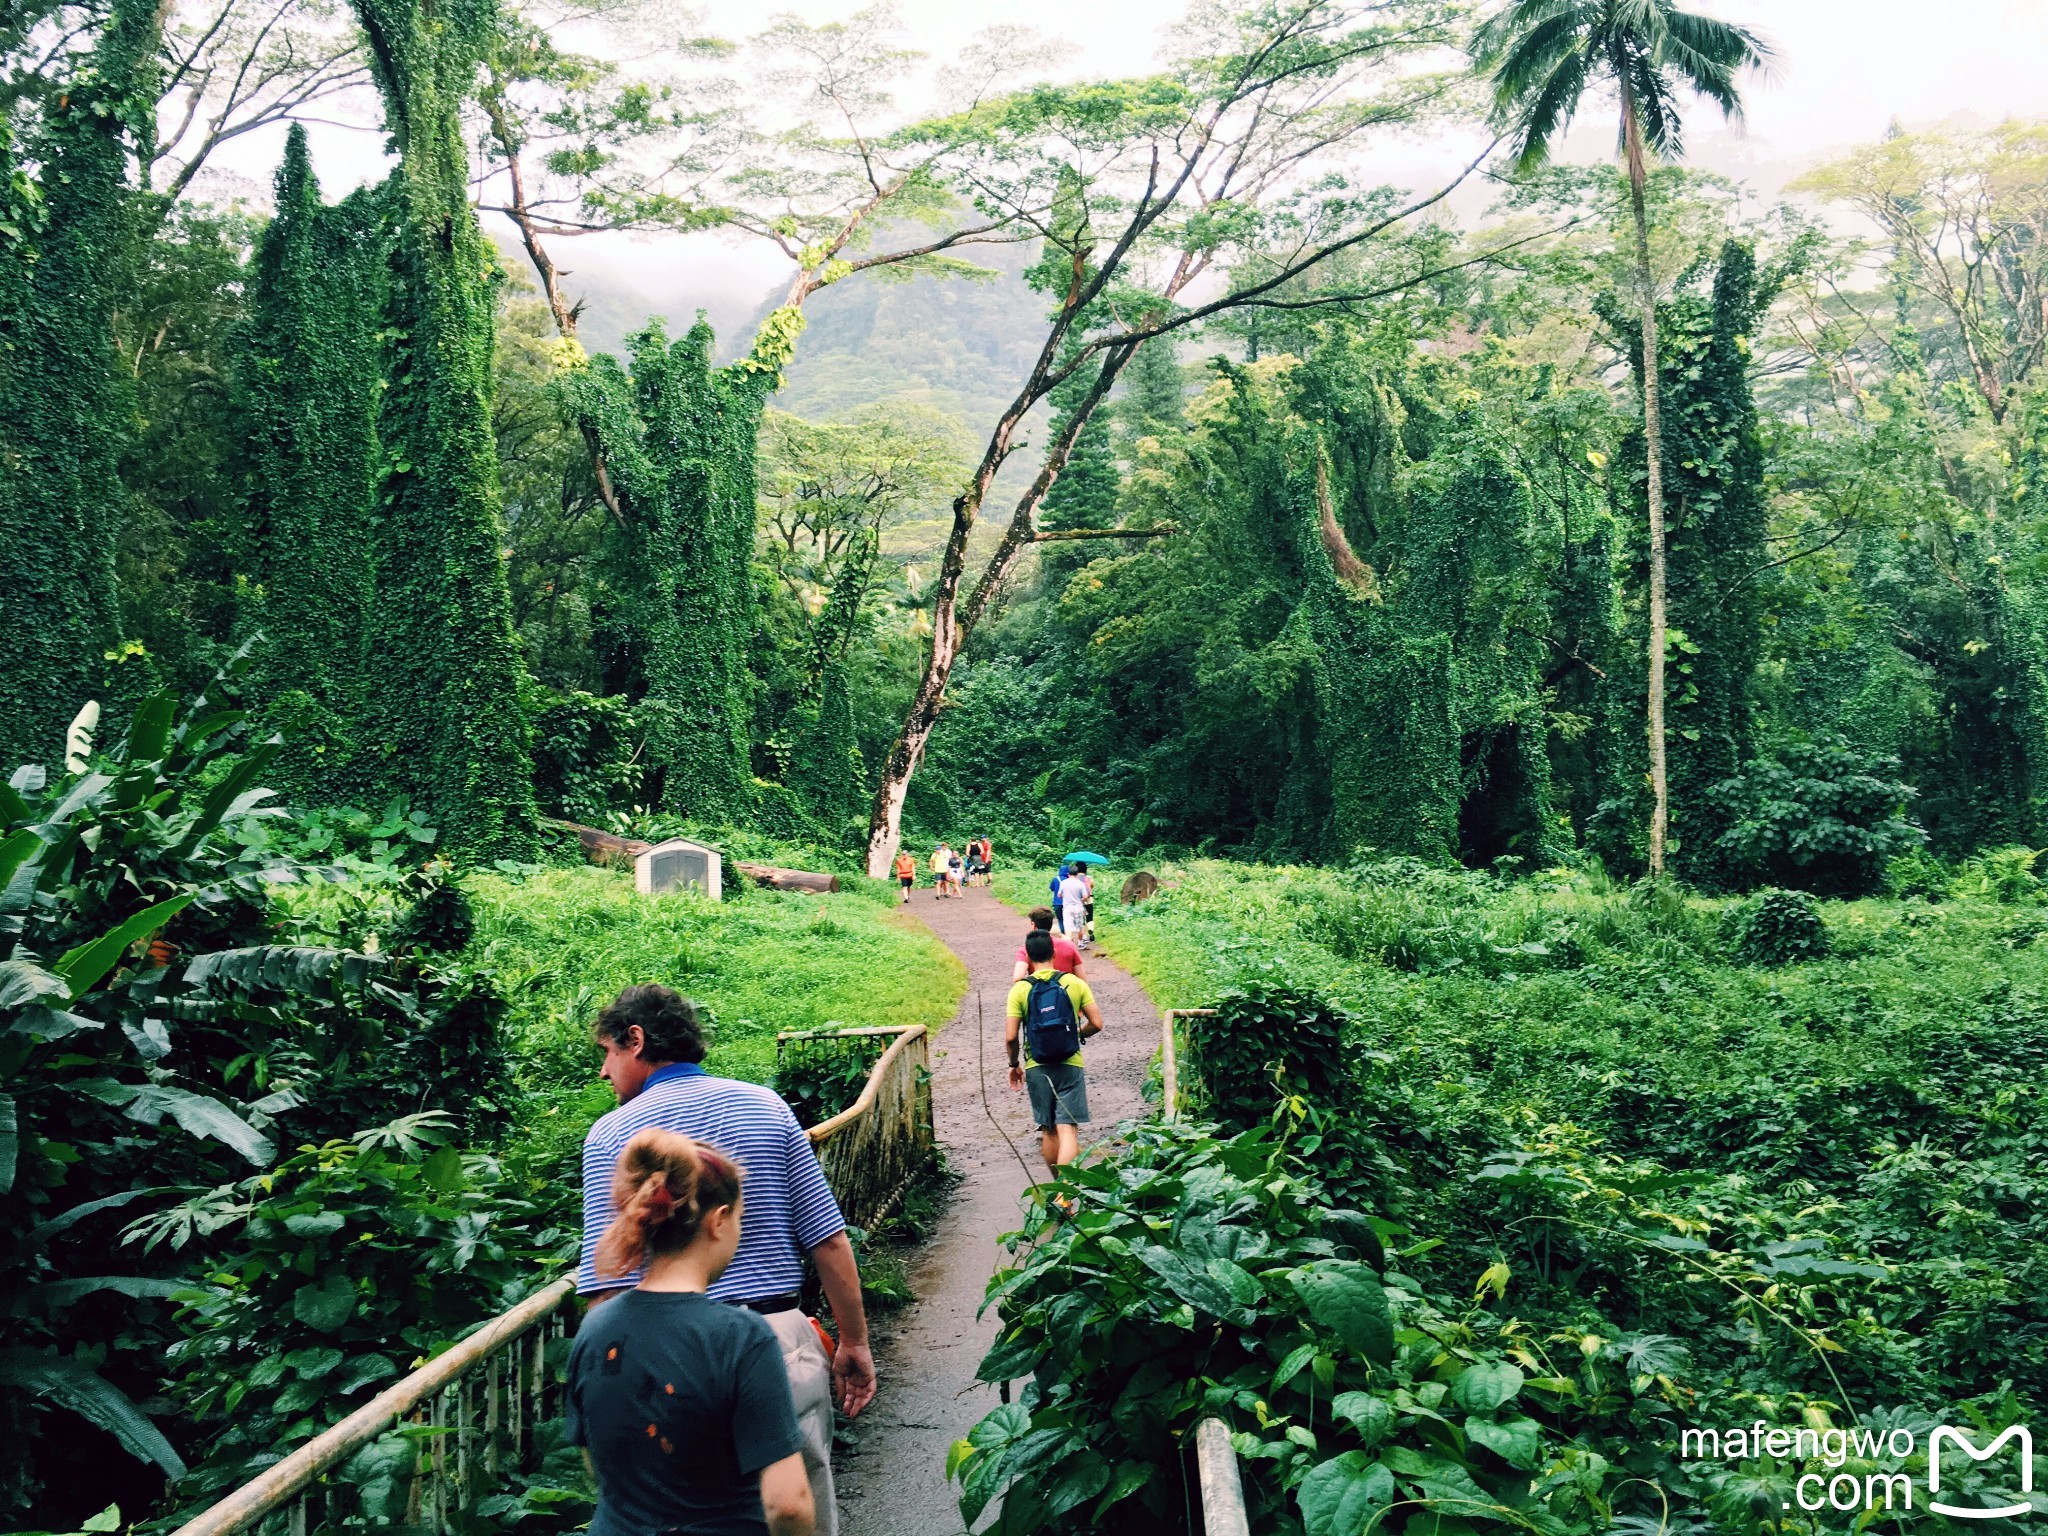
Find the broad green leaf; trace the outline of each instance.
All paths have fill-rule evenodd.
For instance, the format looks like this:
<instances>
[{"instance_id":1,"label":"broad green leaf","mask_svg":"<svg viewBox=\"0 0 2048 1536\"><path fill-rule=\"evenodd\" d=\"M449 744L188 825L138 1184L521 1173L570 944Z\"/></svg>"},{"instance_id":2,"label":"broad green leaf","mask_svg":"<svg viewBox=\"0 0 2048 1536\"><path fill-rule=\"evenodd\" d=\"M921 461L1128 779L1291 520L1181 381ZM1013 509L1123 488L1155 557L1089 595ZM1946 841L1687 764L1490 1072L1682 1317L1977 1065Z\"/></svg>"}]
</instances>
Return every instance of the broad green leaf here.
<instances>
[{"instance_id":1,"label":"broad green leaf","mask_svg":"<svg viewBox=\"0 0 2048 1536\"><path fill-rule=\"evenodd\" d=\"M81 1220L98 1212L119 1207L140 1198L178 1193L174 1187L156 1187L121 1192L88 1202L72 1208L40 1224L29 1232L29 1241L40 1244L68 1229Z\"/></svg>"},{"instance_id":2,"label":"broad green leaf","mask_svg":"<svg viewBox=\"0 0 2048 1536\"><path fill-rule=\"evenodd\" d=\"M56 1310L95 1292L109 1291L135 1298L168 1299L192 1288L189 1282L126 1276L107 1276L62 1280L30 1287L15 1300L11 1309L16 1315L32 1315Z\"/></svg>"},{"instance_id":3,"label":"broad green leaf","mask_svg":"<svg viewBox=\"0 0 2048 1536\"><path fill-rule=\"evenodd\" d=\"M1368 1451L1384 1439L1393 1426L1395 1415L1391 1405L1372 1394L1360 1391L1350 1391L1338 1395L1331 1403L1332 1412L1348 1422L1359 1435Z\"/></svg>"},{"instance_id":4,"label":"broad green leaf","mask_svg":"<svg viewBox=\"0 0 2048 1536\"><path fill-rule=\"evenodd\" d=\"M119 1504L110 1504L107 1508L83 1522L81 1531L92 1536L119 1531L122 1527Z\"/></svg>"},{"instance_id":5,"label":"broad green leaf","mask_svg":"<svg viewBox=\"0 0 2048 1536\"><path fill-rule=\"evenodd\" d=\"M1155 1468L1151 1462L1125 1460L1117 1463L1109 1486L1092 1513L1092 1518L1099 1525L1103 1513L1115 1504L1135 1493L1151 1479Z\"/></svg>"},{"instance_id":6,"label":"broad green leaf","mask_svg":"<svg viewBox=\"0 0 2048 1536\"><path fill-rule=\"evenodd\" d=\"M952 1443L945 1461L945 1477L948 1483L956 1481L961 1467L972 1457L978 1453L978 1449L969 1440L959 1439Z\"/></svg>"},{"instance_id":7,"label":"broad green leaf","mask_svg":"<svg viewBox=\"0 0 2048 1536\"><path fill-rule=\"evenodd\" d=\"M1010 1403L1001 1405L977 1423L970 1432L968 1439L977 1449L989 1449L1004 1446L1030 1431L1030 1414L1021 1404Z\"/></svg>"},{"instance_id":8,"label":"broad green leaf","mask_svg":"<svg viewBox=\"0 0 2048 1536\"><path fill-rule=\"evenodd\" d=\"M345 1396L367 1385L399 1375L399 1367L392 1359L380 1354L370 1354L351 1361L334 1387L335 1392Z\"/></svg>"},{"instance_id":9,"label":"broad green leaf","mask_svg":"<svg viewBox=\"0 0 2048 1536\"><path fill-rule=\"evenodd\" d=\"M10 1032L41 1043L46 1043L66 1038L78 1032L103 1028L102 1022L76 1013L41 1005L33 1005L20 1010Z\"/></svg>"},{"instance_id":10,"label":"broad green leaf","mask_svg":"<svg viewBox=\"0 0 2048 1536\"><path fill-rule=\"evenodd\" d=\"M317 1380L329 1375L341 1365L344 1358L343 1350L330 1346L293 1350L283 1358L285 1365L301 1378L307 1380Z\"/></svg>"},{"instance_id":11,"label":"broad green leaf","mask_svg":"<svg viewBox=\"0 0 2048 1536\"><path fill-rule=\"evenodd\" d=\"M141 1085L130 1088L127 1115L148 1124L157 1124L166 1112L189 1134L221 1141L257 1166L266 1166L275 1158L275 1145L220 1101L184 1090L153 1085Z\"/></svg>"},{"instance_id":12,"label":"broad green leaf","mask_svg":"<svg viewBox=\"0 0 2048 1536\"><path fill-rule=\"evenodd\" d=\"M0 843L0 888L4 888L34 853L44 846L42 839L33 829L22 829Z\"/></svg>"},{"instance_id":13,"label":"broad green leaf","mask_svg":"<svg viewBox=\"0 0 2048 1536\"><path fill-rule=\"evenodd\" d=\"M445 1194L462 1189L466 1181L461 1154L454 1146L443 1146L426 1158L421 1166L424 1179L432 1189Z\"/></svg>"},{"instance_id":14,"label":"broad green leaf","mask_svg":"<svg viewBox=\"0 0 2048 1536\"><path fill-rule=\"evenodd\" d=\"M320 1212L293 1215L285 1218L286 1229L294 1236L305 1238L326 1236L342 1229L345 1224L345 1217L337 1212Z\"/></svg>"},{"instance_id":15,"label":"broad green leaf","mask_svg":"<svg viewBox=\"0 0 2048 1536\"><path fill-rule=\"evenodd\" d=\"M1295 1274L1293 1284L1316 1323L1336 1334L1349 1348L1378 1364L1389 1364L1395 1355L1392 1322L1379 1275L1368 1266L1353 1261L1322 1260Z\"/></svg>"},{"instance_id":16,"label":"broad green leaf","mask_svg":"<svg viewBox=\"0 0 2048 1536\"><path fill-rule=\"evenodd\" d=\"M150 696L136 711L129 728L126 756L130 763L152 762L161 758L169 744L177 701L175 692L166 691Z\"/></svg>"},{"instance_id":17,"label":"broad green leaf","mask_svg":"<svg viewBox=\"0 0 2048 1536\"><path fill-rule=\"evenodd\" d=\"M1457 1377L1452 1386L1452 1396L1457 1403L1471 1413L1491 1413L1514 1398L1524 1385L1524 1374L1519 1367L1509 1362L1484 1362L1470 1366Z\"/></svg>"},{"instance_id":18,"label":"broad green leaf","mask_svg":"<svg viewBox=\"0 0 2048 1536\"><path fill-rule=\"evenodd\" d=\"M1140 1261L1163 1281L1173 1295L1201 1312L1245 1326L1250 1326L1257 1320L1249 1308L1234 1297L1227 1286L1206 1272L1193 1269L1177 1253L1154 1244L1138 1244L1132 1249ZM1228 1264L1228 1260L1211 1260L1216 1264Z\"/></svg>"},{"instance_id":19,"label":"broad green leaf","mask_svg":"<svg viewBox=\"0 0 2048 1536\"><path fill-rule=\"evenodd\" d=\"M118 962L124 952L134 943L158 929L197 898L198 892L189 892L139 911L106 935L68 952L51 968L69 983L71 1000L76 1001L100 981Z\"/></svg>"},{"instance_id":20,"label":"broad green leaf","mask_svg":"<svg viewBox=\"0 0 2048 1536\"><path fill-rule=\"evenodd\" d=\"M1296 1499L1302 1513L1306 1536L1359 1536L1374 1513L1392 1501L1395 1481L1387 1470L1362 1451L1352 1450L1312 1468L1296 1489Z\"/></svg>"},{"instance_id":21,"label":"broad green leaf","mask_svg":"<svg viewBox=\"0 0 2048 1536\"><path fill-rule=\"evenodd\" d=\"M0 1383L51 1400L112 1434L129 1453L160 1468L172 1478L183 1477L187 1468L163 1435L124 1393L84 1366L69 1358L19 1348L0 1351Z\"/></svg>"},{"instance_id":22,"label":"broad green leaf","mask_svg":"<svg viewBox=\"0 0 2048 1536\"><path fill-rule=\"evenodd\" d=\"M32 962L21 960L0 961L0 1009L22 1009L37 1005L47 999L71 1000L70 984L60 975Z\"/></svg>"},{"instance_id":23,"label":"broad green leaf","mask_svg":"<svg viewBox=\"0 0 2048 1536\"><path fill-rule=\"evenodd\" d=\"M358 1297L354 1285L341 1272L331 1272L318 1282L302 1286L294 1295L293 1316L318 1332L334 1333L344 1326L355 1313Z\"/></svg>"},{"instance_id":24,"label":"broad green leaf","mask_svg":"<svg viewBox=\"0 0 2048 1536\"><path fill-rule=\"evenodd\" d=\"M1043 1353L1043 1346L1035 1334L1027 1333L1020 1336L1000 1338L984 1357L977 1369L977 1379L985 1382L998 1383L1014 1380L1035 1368Z\"/></svg>"},{"instance_id":25,"label":"broad green leaf","mask_svg":"<svg viewBox=\"0 0 2048 1536\"><path fill-rule=\"evenodd\" d=\"M1540 1444L1540 1428L1534 1420L1523 1417L1498 1422L1477 1418L1468 1419L1462 1427L1470 1440L1499 1456L1510 1465L1523 1470L1534 1469Z\"/></svg>"},{"instance_id":26,"label":"broad green leaf","mask_svg":"<svg viewBox=\"0 0 2048 1536\"><path fill-rule=\"evenodd\" d=\"M1046 1495L1047 1503L1045 1514L1048 1519L1060 1516L1098 1495L1110 1484L1111 1464L1098 1452L1092 1449L1083 1449L1079 1456L1071 1460L1052 1481Z\"/></svg>"}]
</instances>

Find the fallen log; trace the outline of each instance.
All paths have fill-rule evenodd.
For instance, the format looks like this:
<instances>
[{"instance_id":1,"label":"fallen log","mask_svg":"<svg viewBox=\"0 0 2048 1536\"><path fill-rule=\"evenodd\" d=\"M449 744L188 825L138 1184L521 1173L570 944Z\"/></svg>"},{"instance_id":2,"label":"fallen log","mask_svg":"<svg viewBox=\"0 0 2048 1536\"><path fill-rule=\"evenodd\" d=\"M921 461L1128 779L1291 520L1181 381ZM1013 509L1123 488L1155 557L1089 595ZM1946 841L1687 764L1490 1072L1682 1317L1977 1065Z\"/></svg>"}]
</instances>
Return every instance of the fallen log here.
<instances>
[{"instance_id":1,"label":"fallen log","mask_svg":"<svg viewBox=\"0 0 2048 1536\"><path fill-rule=\"evenodd\" d=\"M835 874L810 872L734 860L731 866L765 888L835 894L842 889L840 878Z\"/></svg>"},{"instance_id":2,"label":"fallen log","mask_svg":"<svg viewBox=\"0 0 2048 1536\"><path fill-rule=\"evenodd\" d=\"M653 845L645 841L627 838L569 821L545 818L545 824L575 834L586 858L596 864L630 867L637 856Z\"/></svg>"},{"instance_id":3,"label":"fallen log","mask_svg":"<svg viewBox=\"0 0 2048 1536\"><path fill-rule=\"evenodd\" d=\"M586 857L593 863L630 867L636 857L654 845L646 841L628 838L572 822L549 818L545 824L575 834ZM822 893L837 893L843 888L838 875L805 871L729 859L730 867L765 888Z\"/></svg>"}]
</instances>

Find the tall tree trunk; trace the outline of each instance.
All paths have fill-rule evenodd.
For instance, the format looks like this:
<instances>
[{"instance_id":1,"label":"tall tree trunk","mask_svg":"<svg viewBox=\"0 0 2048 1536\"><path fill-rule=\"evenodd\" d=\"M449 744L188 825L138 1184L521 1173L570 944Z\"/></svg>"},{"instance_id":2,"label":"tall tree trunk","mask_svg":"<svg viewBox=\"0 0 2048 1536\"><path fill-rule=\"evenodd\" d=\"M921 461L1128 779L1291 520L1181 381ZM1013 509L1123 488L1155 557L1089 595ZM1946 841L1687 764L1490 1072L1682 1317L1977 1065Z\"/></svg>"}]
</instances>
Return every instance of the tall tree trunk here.
<instances>
[{"instance_id":1,"label":"tall tree trunk","mask_svg":"<svg viewBox=\"0 0 2048 1536\"><path fill-rule=\"evenodd\" d=\"M1068 327L1060 324L1049 337L1032 376L998 424L973 483L954 504L955 518L935 592L932 642L925 671L897 739L887 759L871 805L867 873L873 878L885 878L900 843L902 814L910 784L944 706L945 691L963 645L1035 536L1035 512L1061 471L1077 437L1135 348L1119 347L1107 353L1097 381L1048 450L1042 470L1019 501L1003 536L963 607L958 600L973 523L1022 419L1044 392L1043 380L1064 341Z\"/></svg>"},{"instance_id":2,"label":"tall tree trunk","mask_svg":"<svg viewBox=\"0 0 2048 1536\"><path fill-rule=\"evenodd\" d=\"M1649 556L1649 613L1647 705L1649 762L1654 801L1648 839L1648 870L1652 876L1662 875L1669 815L1665 717L1667 622L1665 525L1662 486L1661 410L1655 286L1650 257L1646 203L1647 158L1634 104L1624 89L1624 138L1635 238L1641 306L1642 389L1647 470L1646 486Z\"/></svg>"}]
</instances>

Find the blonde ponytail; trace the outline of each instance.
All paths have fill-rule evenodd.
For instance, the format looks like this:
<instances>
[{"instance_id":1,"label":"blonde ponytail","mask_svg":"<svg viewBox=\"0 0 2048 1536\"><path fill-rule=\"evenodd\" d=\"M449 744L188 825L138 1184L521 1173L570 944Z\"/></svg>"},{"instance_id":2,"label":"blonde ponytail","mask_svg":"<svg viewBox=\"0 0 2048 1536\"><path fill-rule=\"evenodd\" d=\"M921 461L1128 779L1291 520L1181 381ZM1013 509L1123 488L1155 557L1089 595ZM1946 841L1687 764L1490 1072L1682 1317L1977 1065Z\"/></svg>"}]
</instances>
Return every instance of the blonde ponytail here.
<instances>
[{"instance_id":1,"label":"blonde ponytail","mask_svg":"<svg viewBox=\"0 0 2048 1536\"><path fill-rule=\"evenodd\" d=\"M598 1242L593 1262L599 1278L614 1278L641 1268L649 1258L682 1250L696 1238L706 1213L739 1201L741 1177L738 1167L712 1148L676 1132L650 1127L635 1134L622 1153L614 1175L612 1197L617 1214Z\"/></svg>"}]
</instances>

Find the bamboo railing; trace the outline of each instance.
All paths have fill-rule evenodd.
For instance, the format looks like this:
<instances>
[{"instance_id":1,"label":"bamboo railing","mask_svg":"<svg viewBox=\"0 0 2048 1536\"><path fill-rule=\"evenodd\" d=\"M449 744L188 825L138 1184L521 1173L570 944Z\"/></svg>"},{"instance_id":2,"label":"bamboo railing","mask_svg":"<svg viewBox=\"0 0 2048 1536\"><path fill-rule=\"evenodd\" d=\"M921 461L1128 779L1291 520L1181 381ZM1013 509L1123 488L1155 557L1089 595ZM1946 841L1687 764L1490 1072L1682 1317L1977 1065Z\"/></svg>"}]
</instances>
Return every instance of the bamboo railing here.
<instances>
[{"instance_id":1,"label":"bamboo railing","mask_svg":"<svg viewBox=\"0 0 2048 1536\"><path fill-rule=\"evenodd\" d=\"M1197 1422L1194 1433L1202 1514L1199 1536L1250 1536L1239 1465L1227 1423L1211 1416ZM1161 1084L1161 1119L1170 1122L1178 1119L1185 1100L1181 1041L1175 1025L1182 1018L1214 1016L1214 1009L1168 1009L1162 1015L1160 1058Z\"/></svg>"},{"instance_id":2,"label":"bamboo railing","mask_svg":"<svg viewBox=\"0 0 2048 1536\"><path fill-rule=\"evenodd\" d=\"M180 1527L173 1536L310 1536L366 1525L343 1469L358 1452L389 1433L411 1434L418 1445L404 1523L407 1529L445 1536L462 1511L481 1494L501 1488L506 1474L536 1470L539 1426L561 1412L574 1277L554 1280L378 1395L359 1409ZM856 1103L806 1133L851 1224L869 1227L881 1219L934 1154L926 1031L922 1026L855 1031L896 1037L872 1068Z\"/></svg>"},{"instance_id":3,"label":"bamboo railing","mask_svg":"<svg viewBox=\"0 0 2048 1536\"><path fill-rule=\"evenodd\" d=\"M895 1037L871 1069L859 1097L843 1111L813 1127L808 1133L830 1184L850 1225L870 1230L892 1211L913 1179L929 1167L935 1155L929 1064L929 1036L923 1025L789 1032L777 1036L778 1060L787 1047Z\"/></svg>"}]
</instances>

